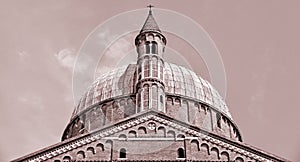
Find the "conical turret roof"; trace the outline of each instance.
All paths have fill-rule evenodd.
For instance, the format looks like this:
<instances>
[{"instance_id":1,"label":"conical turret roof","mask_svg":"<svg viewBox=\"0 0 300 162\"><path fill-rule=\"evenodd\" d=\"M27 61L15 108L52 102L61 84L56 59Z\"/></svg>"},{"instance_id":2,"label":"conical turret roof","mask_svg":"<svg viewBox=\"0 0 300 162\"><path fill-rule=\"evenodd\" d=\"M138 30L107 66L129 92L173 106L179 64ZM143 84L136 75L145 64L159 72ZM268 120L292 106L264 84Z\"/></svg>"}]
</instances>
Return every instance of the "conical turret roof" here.
<instances>
[{"instance_id":1,"label":"conical turret roof","mask_svg":"<svg viewBox=\"0 0 300 162\"><path fill-rule=\"evenodd\" d=\"M148 16L140 32L140 33L152 31L157 32L161 32L161 31L158 26L152 14L152 10L150 8Z\"/></svg>"}]
</instances>

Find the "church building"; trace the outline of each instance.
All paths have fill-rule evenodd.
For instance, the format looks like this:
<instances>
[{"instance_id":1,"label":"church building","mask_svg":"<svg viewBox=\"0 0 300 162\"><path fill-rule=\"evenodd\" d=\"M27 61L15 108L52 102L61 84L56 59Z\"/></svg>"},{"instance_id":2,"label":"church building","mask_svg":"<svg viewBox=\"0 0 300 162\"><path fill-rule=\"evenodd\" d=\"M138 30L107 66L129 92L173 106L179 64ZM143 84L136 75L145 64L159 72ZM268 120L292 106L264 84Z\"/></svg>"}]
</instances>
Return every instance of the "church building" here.
<instances>
[{"instance_id":1,"label":"church building","mask_svg":"<svg viewBox=\"0 0 300 162\"><path fill-rule=\"evenodd\" d=\"M148 17L134 41L137 53L137 62L111 71L100 76L86 91L76 107L63 133L61 142L19 158L12 162L62 162L81 161L85 162L116 161L141 161L145 162L164 161L225 161L248 162L282 162L287 160L266 152L244 143L238 126L233 119L226 104L215 88L207 81L191 70L187 68L166 62L163 57L167 43L167 39L157 24L150 7Z\"/></svg>"}]
</instances>

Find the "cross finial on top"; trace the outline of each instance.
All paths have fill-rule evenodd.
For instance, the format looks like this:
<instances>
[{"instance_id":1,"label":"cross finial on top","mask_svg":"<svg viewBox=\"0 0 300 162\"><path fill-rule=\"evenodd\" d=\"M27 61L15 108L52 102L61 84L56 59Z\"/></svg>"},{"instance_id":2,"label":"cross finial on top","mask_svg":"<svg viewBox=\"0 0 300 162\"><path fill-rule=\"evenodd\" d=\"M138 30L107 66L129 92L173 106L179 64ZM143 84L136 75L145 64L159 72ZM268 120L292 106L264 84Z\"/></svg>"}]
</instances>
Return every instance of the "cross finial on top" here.
<instances>
[{"instance_id":1,"label":"cross finial on top","mask_svg":"<svg viewBox=\"0 0 300 162\"><path fill-rule=\"evenodd\" d=\"M151 8L155 6L151 5L150 3L147 7L149 8L149 12L151 12Z\"/></svg>"}]
</instances>

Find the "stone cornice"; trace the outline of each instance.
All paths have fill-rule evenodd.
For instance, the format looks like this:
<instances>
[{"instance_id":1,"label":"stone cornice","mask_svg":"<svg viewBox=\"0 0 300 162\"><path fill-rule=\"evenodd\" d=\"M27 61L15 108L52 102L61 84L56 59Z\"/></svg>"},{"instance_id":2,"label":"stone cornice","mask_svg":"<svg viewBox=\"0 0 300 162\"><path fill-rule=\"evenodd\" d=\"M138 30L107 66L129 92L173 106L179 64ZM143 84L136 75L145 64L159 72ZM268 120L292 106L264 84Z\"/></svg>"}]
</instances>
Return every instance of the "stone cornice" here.
<instances>
[{"instance_id":1,"label":"stone cornice","mask_svg":"<svg viewBox=\"0 0 300 162\"><path fill-rule=\"evenodd\" d=\"M275 161L273 160L282 161L286 161L284 160L267 154L263 152L260 152L248 146L243 145L243 143L232 141L228 139L221 137L206 131L200 129L169 117L159 112L153 111L148 111L141 114L137 114L135 118L131 118L124 121L122 121L117 124L108 126L100 130L87 134L72 138L31 154L27 156L14 160L12 162L22 161L35 162L39 162L47 160L80 147L94 142L103 138L133 127L147 121L152 120L173 128L186 133L196 136L198 139L224 148L238 153L244 156L260 161Z\"/></svg>"}]
</instances>

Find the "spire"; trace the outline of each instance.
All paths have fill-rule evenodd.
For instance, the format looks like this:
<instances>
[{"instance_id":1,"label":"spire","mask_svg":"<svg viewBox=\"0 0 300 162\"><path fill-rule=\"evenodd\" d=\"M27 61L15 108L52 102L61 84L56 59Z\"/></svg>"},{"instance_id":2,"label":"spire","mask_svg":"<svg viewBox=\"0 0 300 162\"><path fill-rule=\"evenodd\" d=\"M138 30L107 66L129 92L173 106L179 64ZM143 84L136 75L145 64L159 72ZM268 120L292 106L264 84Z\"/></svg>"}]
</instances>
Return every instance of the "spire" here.
<instances>
[{"instance_id":1,"label":"spire","mask_svg":"<svg viewBox=\"0 0 300 162\"><path fill-rule=\"evenodd\" d=\"M146 6L149 7L149 13L147 18L140 32L141 33L151 31L157 32L161 32L152 14L152 12L151 8L155 6L150 5Z\"/></svg>"}]
</instances>

